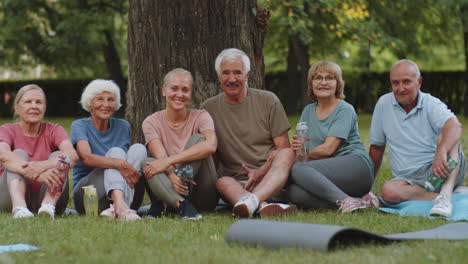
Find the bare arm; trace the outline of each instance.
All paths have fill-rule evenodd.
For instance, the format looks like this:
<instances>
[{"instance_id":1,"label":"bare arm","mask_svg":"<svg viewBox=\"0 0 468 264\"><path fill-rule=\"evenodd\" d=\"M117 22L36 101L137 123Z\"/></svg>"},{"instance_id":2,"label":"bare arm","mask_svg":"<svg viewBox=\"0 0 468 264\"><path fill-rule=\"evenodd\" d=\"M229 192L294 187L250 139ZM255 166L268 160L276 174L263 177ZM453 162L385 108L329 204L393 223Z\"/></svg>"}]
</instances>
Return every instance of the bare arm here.
<instances>
[{"instance_id":1,"label":"bare arm","mask_svg":"<svg viewBox=\"0 0 468 264\"><path fill-rule=\"evenodd\" d=\"M327 136L324 143L323 143L312 149L308 150L308 159L310 160L314 160L321 159L329 157L334 154L340 145L343 141L343 139L341 138L331 136Z\"/></svg>"},{"instance_id":2,"label":"bare arm","mask_svg":"<svg viewBox=\"0 0 468 264\"><path fill-rule=\"evenodd\" d=\"M24 166L28 163L20 157L20 156L15 153L11 151L11 146L4 142L0 142L0 161L2 164L4 168L8 169L8 170L21 175L25 175L23 174L25 173Z\"/></svg>"},{"instance_id":3,"label":"bare arm","mask_svg":"<svg viewBox=\"0 0 468 264\"><path fill-rule=\"evenodd\" d=\"M243 169L247 172L249 178L245 185L245 189L249 191L253 190L258 183L262 180L271 167L273 161L278 151L283 148L289 148L290 146L288 131L287 131L276 138L274 138L275 150L270 152L266 162L262 166L257 169L252 169L248 168L245 164L242 164Z\"/></svg>"},{"instance_id":4,"label":"bare arm","mask_svg":"<svg viewBox=\"0 0 468 264\"><path fill-rule=\"evenodd\" d=\"M456 117L447 120L442 130L437 147L436 153L433 164L433 170L434 174L438 177L448 177L449 173L449 168L447 162L447 156L450 151L459 141L461 137L462 128L461 124Z\"/></svg>"},{"instance_id":5,"label":"bare arm","mask_svg":"<svg viewBox=\"0 0 468 264\"><path fill-rule=\"evenodd\" d=\"M76 143L76 149L79 156L83 164L88 167L99 168L111 168L119 170L119 171L126 180L128 184L132 187L137 183L139 176L138 171L130 164L126 161L121 159L108 157L97 155L92 153L88 141L81 140Z\"/></svg>"},{"instance_id":6,"label":"bare arm","mask_svg":"<svg viewBox=\"0 0 468 264\"><path fill-rule=\"evenodd\" d=\"M383 157L385 150L385 145L379 146L375 145L371 145L369 149L369 155L373 162L374 166L374 177L377 176L378 171L381 165Z\"/></svg>"}]
</instances>

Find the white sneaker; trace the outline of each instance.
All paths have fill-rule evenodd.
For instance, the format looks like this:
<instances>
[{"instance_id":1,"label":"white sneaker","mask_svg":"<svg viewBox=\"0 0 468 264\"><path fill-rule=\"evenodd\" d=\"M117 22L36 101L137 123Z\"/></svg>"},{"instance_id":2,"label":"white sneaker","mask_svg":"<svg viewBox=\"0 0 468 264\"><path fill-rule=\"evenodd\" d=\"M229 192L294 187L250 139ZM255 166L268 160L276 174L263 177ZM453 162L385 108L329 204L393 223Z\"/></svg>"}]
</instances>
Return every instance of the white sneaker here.
<instances>
[{"instance_id":1,"label":"white sneaker","mask_svg":"<svg viewBox=\"0 0 468 264\"><path fill-rule=\"evenodd\" d=\"M33 214L28 208L20 206L17 206L15 207L16 211L13 215L13 217L14 219L25 218L33 217L34 216Z\"/></svg>"},{"instance_id":2,"label":"white sneaker","mask_svg":"<svg viewBox=\"0 0 468 264\"><path fill-rule=\"evenodd\" d=\"M450 217L452 212L452 205L451 200L445 195L441 195L440 193L434 200L434 205L430 211L430 215L433 216L439 216Z\"/></svg>"},{"instance_id":3,"label":"white sneaker","mask_svg":"<svg viewBox=\"0 0 468 264\"><path fill-rule=\"evenodd\" d=\"M51 204L46 203L42 203L40 209L38 211L38 215L47 216L52 217L50 218L54 219L55 211L55 206Z\"/></svg>"},{"instance_id":4,"label":"white sneaker","mask_svg":"<svg viewBox=\"0 0 468 264\"><path fill-rule=\"evenodd\" d=\"M297 211L297 207L296 205L292 205L279 203L270 203L263 206L258 210L258 214L259 214L261 218L270 217L281 216L291 214Z\"/></svg>"},{"instance_id":5,"label":"white sneaker","mask_svg":"<svg viewBox=\"0 0 468 264\"><path fill-rule=\"evenodd\" d=\"M110 204L110 207L102 211L100 215L106 217L114 218L116 217L115 210L113 204Z\"/></svg>"},{"instance_id":6,"label":"white sneaker","mask_svg":"<svg viewBox=\"0 0 468 264\"><path fill-rule=\"evenodd\" d=\"M257 209L259 205L259 202L257 197L253 194L249 192L240 198L239 200L234 206L232 210L232 216L237 217L244 218L248 218L252 217L254 213Z\"/></svg>"}]
</instances>

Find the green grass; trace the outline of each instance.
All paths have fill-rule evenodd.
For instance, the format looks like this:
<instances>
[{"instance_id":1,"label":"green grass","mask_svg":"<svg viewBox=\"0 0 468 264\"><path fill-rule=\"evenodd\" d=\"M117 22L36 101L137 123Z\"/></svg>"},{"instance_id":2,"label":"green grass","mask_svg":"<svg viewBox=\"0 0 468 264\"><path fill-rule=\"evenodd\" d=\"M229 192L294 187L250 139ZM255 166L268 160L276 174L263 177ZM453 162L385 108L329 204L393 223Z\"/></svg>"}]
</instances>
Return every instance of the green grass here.
<instances>
[{"instance_id":1,"label":"green grass","mask_svg":"<svg viewBox=\"0 0 468 264\"><path fill-rule=\"evenodd\" d=\"M13 220L9 214L4 213L0 214L0 244L26 243L38 246L41 250L29 252L18 252L0 255L0 263L131 263L286 263L426 263L464 263L468 257L468 241L416 241L396 243L384 246L375 244L342 248L328 253L322 253L311 250L291 249L273 250L225 243L226 231L235 220L230 217L228 213L206 213L200 222L187 222L171 217L156 220L148 219L132 223L122 223L108 219L77 216L59 217L55 220L37 217L31 219ZM445 220L432 220L422 217L404 217L380 212L376 210L366 210L344 215L337 214L335 210L316 210L274 219L284 221L342 225L359 228L380 234L404 232L431 228L447 223ZM378 193L384 181L391 177L387 159L385 159L373 190ZM368 146L368 130L370 123L370 115L359 115L360 133L367 148ZM63 124L68 131L72 120L66 118L49 120ZM464 132L462 139L463 149L467 149L468 132ZM297 122L298 116L290 118L293 128ZM464 126L468 125L468 120L462 119ZM10 120L0 120L0 125Z\"/></svg>"}]
</instances>

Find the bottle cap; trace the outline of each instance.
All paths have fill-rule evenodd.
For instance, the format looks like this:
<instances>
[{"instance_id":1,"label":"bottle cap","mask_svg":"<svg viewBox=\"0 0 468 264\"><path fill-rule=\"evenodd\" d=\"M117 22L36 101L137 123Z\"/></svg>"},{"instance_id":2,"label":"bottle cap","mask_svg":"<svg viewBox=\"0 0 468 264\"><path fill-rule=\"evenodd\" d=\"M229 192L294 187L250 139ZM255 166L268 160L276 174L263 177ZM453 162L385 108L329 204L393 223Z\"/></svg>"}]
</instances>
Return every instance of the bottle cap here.
<instances>
[{"instance_id":1,"label":"bottle cap","mask_svg":"<svg viewBox=\"0 0 468 264\"><path fill-rule=\"evenodd\" d=\"M88 191L92 191L90 192L94 191L95 193L96 189L94 186L95 185L87 185L89 186L84 186L81 188L85 190L85 192Z\"/></svg>"},{"instance_id":2,"label":"bottle cap","mask_svg":"<svg viewBox=\"0 0 468 264\"><path fill-rule=\"evenodd\" d=\"M296 130L306 130L308 129L307 122L299 122L296 127Z\"/></svg>"},{"instance_id":3,"label":"bottle cap","mask_svg":"<svg viewBox=\"0 0 468 264\"><path fill-rule=\"evenodd\" d=\"M71 159L66 155L59 155L58 157L60 162L67 163L67 164L71 164Z\"/></svg>"}]
</instances>

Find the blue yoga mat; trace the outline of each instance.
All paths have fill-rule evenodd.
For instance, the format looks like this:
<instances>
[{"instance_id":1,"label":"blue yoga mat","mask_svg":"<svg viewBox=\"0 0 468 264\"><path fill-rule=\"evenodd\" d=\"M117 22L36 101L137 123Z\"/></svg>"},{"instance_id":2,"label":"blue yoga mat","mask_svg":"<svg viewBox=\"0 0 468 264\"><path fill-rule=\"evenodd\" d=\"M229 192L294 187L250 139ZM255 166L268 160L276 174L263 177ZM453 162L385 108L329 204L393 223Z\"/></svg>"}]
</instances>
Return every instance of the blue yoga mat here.
<instances>
[{"instance_id":1,"label":"blue yoga mat","mask_svg":"<svg viewBox=\"0 0 468 264\"><path fill-rule=\"evenodd\" d=\"M20 251L30 251L36 250L40 249L32 245L26 244L10 244L8 245L0 245L0 254L9 252Z\"/></svg>"},{"instance_id":2,"label":"blue yoga mat","mask_svg":"<svg viewBox=\"0 0 468 264\"><path fill-rule=\"evenodd\" d=\"M379 210L389 213L394 213L399 214L405 216L423 216L431 218L439 218L430 216L429 212L433 205L433 201L421 201L408 201L404 202L394 205L388 205L388 204L384 207L379 208ZM451 217L445 217L446 220L453 221L468 221L468 193L455 193L452 197L453 208Z\"/></svg>"}]
</instances>

